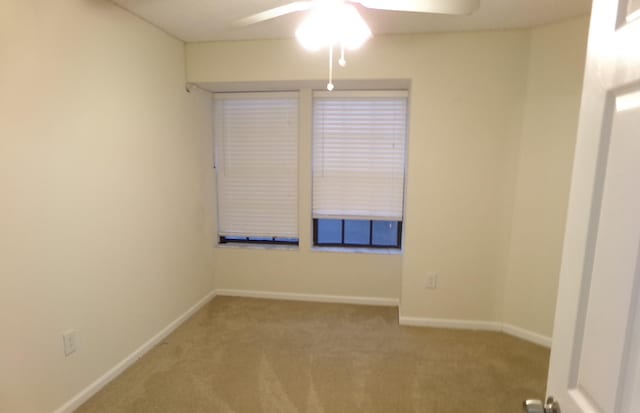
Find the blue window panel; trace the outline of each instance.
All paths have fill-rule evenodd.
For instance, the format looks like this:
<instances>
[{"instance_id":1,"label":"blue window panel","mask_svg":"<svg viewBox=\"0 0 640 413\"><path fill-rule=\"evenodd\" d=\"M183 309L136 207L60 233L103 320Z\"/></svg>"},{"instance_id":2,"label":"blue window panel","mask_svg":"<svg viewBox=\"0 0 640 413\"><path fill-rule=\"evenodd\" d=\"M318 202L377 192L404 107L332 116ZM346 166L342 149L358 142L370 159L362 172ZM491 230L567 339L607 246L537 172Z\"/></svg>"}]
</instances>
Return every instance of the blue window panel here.
<instances>
[{"instance_id":1,"label":"blue window panel","mask_svg":"<svg viewBox=\"0 0 640 413\"><path fill-rule=\"evenodd\" d=\"M370 221L364 220L345 220L344 224L345 226L344 230L345 238L344 243L354 245L369 245L370 237Z\"/></svg>"},{"instance_id":2,"label":"blue window panel","mask_svg":"<svg viewBox=\"0 0 640 413\"><path fill-rule=\"evenodd\" d=\"M322 219L317 219L317 240L318 244L338 244L342 243L342 220Z\"/></svg>"},{"instance_id":3,"label":"blue window panel","mask_svg":"<svg viewBox=\"0 0 640 413\"><path fill-rule=\"evenodd\" d=\"M273 241L273 238L271 237L249 237L249 240L254 241Z\"/></svg>"},{"instance_id":4,"label":"blue window panel","mask_svg":"<svg viewBox=\"0 0 640 413\"><path fill-rule=\"evenodd\" d=\"M276 237L275 240L279 242L287 242L294 243L299 241L298 238L292 238Z\"/></svg>"},{"instance_id":5,"label":"blue window panel","mask_svg":"<svg viewBox=\"0 0 640 413\"><path fill-rule=\"evenodd\" d=\"M247 237L239 236L226 236L224 237L226 241L243 241L247 240Z\"/></svg>"},{"instance_id":6,"label":"blue window panel","mask_svg":"<svg viewBox=\"0 0 640 413\"><path fill-rule=\"evenodd\" d=\"M378 246L398 246L398 222L394 221L373 221L373 229L372 244Z\"/></svg>"}]
</instances>

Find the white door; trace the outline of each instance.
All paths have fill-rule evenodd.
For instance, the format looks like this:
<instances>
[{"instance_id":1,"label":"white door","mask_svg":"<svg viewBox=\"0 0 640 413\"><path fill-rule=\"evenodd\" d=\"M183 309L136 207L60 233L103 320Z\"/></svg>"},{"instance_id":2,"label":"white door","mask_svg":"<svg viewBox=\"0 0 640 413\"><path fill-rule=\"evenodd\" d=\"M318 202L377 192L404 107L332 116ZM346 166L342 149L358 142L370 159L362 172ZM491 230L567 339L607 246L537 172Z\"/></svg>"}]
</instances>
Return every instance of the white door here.
<instances>
[{"instance_id":1,"label":"white door","mask_svg":"<svg viewBox=\"0 0 640 413\"><path fill-rule=\"evenodd\" d=\"M594 0L589 37L584 85L562 263L547 393L558 400L562 413L623 413L640 413L640 248L640 0Z\"/></svg>"}]
</instances>

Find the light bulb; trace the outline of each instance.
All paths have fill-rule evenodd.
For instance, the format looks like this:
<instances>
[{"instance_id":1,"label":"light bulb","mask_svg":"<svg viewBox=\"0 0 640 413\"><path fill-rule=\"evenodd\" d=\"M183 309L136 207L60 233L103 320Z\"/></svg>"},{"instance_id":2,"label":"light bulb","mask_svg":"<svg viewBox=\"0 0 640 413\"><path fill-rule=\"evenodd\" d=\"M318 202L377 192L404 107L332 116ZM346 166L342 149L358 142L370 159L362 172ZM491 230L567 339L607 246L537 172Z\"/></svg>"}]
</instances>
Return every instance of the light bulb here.
<instances>
[{"instance_id":1,"label":"light bulb","mask_svg":"<svg viewBox=\"0 0 640 413\"><path fill-rule=\"evenodd\" d=\"M334 19L342 14L341 7L343 4L341 0L326 0L317 2L315 4L296 31L296 37L302 46L306 49L311 51L315 51L331 45L335 42L336 34L334 28Z\"/></svg>"},{"instance_id":2,"label":"light bulb","mask_svg":"<svg viewBox=\"0 0 640 413\"><path fill-rule=\"evenodd\" d=\"M371 35L371 31L364 20L353 5L347 4L340 0L325 0L316 4L296 30L296 37L301 45L307 50L314 51L327 47L342 44L346 48L351 50L359 48Z\"/></svg>"},{"instance_id":3,"label":"light bulb","mask_svg":"<svg viewBox=\"0 0 640 413\"><path fill-rule=\"evenodd\" d=\"M327 40L322 31L322 26L314 19L312 13L301 24L296 31L295 35L301 45L306 49L310 51L315 51L328 46Z\"/></svg>"}]
</instances>

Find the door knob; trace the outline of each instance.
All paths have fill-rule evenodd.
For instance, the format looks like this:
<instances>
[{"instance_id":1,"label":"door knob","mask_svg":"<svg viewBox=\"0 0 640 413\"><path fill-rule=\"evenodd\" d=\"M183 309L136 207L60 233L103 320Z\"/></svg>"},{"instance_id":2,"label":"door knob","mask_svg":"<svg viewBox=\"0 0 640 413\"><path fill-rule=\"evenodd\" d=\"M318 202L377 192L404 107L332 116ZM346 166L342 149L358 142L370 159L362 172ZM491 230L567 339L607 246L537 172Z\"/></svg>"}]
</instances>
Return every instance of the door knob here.
<instances>
[{"instance_id":1,"label":"door knob","mask_svg":"<svg viewBox=\"0 0 640 413\"><path fill-rule=\"evenodd\" d=\"M545 405L539 400L525 400L523 403L523 411L526 413L561 413L560 406L558 402L551 396L547 398Z\"/></svg>"}]
</instances>

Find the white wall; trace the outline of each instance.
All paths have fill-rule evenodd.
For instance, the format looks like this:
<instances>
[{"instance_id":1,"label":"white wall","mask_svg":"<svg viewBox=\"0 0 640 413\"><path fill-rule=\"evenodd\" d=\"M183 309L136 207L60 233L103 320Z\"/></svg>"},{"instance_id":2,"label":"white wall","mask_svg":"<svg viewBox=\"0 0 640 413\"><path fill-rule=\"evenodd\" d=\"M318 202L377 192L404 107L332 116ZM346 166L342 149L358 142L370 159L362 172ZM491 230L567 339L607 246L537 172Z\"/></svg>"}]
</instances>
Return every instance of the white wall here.
<instances>
[{"instance_id":1,"label":"white wall","mask_svg":"<svg viewBox=\"0 0 640 413\"><path fill-rule=\"evenodd\" d=\"M517 157L517 163L512 230L509 243L504 296L504 322L547 336L551 336L553 324L571 171L577 126L585 58L588 19L584 17L533 29L531 35L524 116Z\"/></svg>"},{"instance_id":2,"label":"white wall","mask_svg":"<svg viewBox=\"0 0 640 413\"><path fill-rule=\"evenodd\" d=\"M0 1L0 331L0 411L25 413L53 411L189 308L213 288L208 234L205 228L205 163L210 158L205 148L211 134L208 96L184 93L184 44L103 0ZM79 348L70 358L63 357L61 333L68 329L77 329Z\"/></svg>"},{"instance_id":3,"label":"white wall","mask_svg":"<svg viewBox=\"0 0 640 413\"><path fill-rule=\"evenodd\" d=\"M348 67L337 71L336 89L341 89L348 84L340 79L358 80L377 79L409 79L411 83L410 123L405 247L404 256L351 255L343 253L320 253L310 251L310 220L301 219L301 247L299 251L275 251L215 249L217 287L322 294L398 297L401 293L403 315L495 320L501 316L501 300L497 302L496 290L503 288L498 266L505 248L500 242L507 238L511 219L505 214L507 193L513 190L504 177L512 151L510 146L519 131L526 81L528 30L430 35L377 36L360 51L348 55ZM188 79L194 82L265 82L319 80L327 79L326 53L308 54L292 40L200 43L187 45ZM310 162L301 161L301 218L310 214ZM440 287L432 292L422 288L427 271L439 271Z\"/></svg>"}]
</instances>

